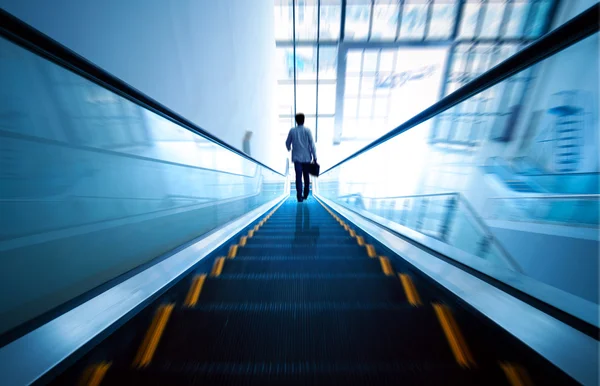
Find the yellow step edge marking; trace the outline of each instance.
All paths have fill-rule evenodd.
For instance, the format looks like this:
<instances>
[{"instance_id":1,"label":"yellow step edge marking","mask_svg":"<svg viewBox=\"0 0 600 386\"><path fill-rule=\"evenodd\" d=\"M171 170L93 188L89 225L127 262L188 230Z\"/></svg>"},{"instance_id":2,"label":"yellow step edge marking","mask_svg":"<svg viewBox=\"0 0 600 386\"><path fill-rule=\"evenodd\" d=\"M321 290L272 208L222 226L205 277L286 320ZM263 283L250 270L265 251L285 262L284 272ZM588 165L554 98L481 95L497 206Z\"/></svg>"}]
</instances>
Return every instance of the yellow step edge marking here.
<instances>
[{"instance_id":1,"label":"yellow step edge marking","mask_svg":"<svg viewBox=\"0 0 600 386\"><path fill-rule=\"evenodd\" d=\"M99 386L111 365L113 362L102 362L88 366L86 369L85 369L81 377L79 382L79 386Z\"/></svg>"},{"instance_id":2,"label":"yellow step edge marking","mask_svg":"<svg viewBox=\"0 0 600 386\"><path fill-rule=\"evenodd\" d=\"M372 258L377 257L377 255L374 246L370 244L365 245L365 246L368 256Z\"/></svg>"},{"instance_id":3,"label":"yellow step edge marking","mask_svg":"<svg viewBox=\"0 0 600 386\"><path fill-rule=\"evenodd\" d=\"M203 273L202 275L198 275L194 277L193 281L185 300L184 305L187 307L193 307L196 305L204 283L207 275Z\"/></svg>"},{"instance_id":4,"label":"yellow step edge marking","mask_svg":"<svg viewBox=\"0 0 600 386\"><path fill-rule=\"evenodd\" d=\"M215 260L211 273L211 276L219 276L221 273L224 265L225 259L224 257L220 257Z\"/></svg>"},{"instance_id":5,"label":"yellow step edge marking","mask_svg":"<svg viewBox=\"0 0 600 386\"><path fill-rule=\"evenodd\" d=\"M255 232L259 230L260 229L260 225L256 225L253 229Z\"/></svg>"},{"instance_id":6,"label":"yellow step edge marking","mask_svg":"<svg viewBox=\"0 0 600 386\"><path fill-rule=\"evenodd\" d=\"M406 274L399 274L399 276L409 303L413 306L417 307L422 305L422 303L419 295L410 276Z\"/></svg>"},{"instance_id":7,"label":"yellow step edge marking","mask_svg":"<svg viewBox=\"0 0 600 386\"><path fill-rule=\"evenodd\" d=\"M254 236L255 230L253 229L251 230L249 230L247 237L250 238L252 238Z\"/></svg>"},{"instance_id":8,"label":"yellow step edge marking","mask_svg":"<svg viewBox=\"0 0 600 386\"><path fill-rule=\"evenodd\" d=\"M349 233L352 238L355 238L356 237L356 233L353 229L349 229Z\"/></svg>"},{"instance_id":9,"label":"yellow step edge marking","mask_svg":"<svg viewBox=\"0 0 600 386\"><path fill-rule=\"evenodd\" d=\"M361 236L356 236L356 239L359 246L363 246L365 245L364 238Z\"/></svg>"},{"instance_id":10,"label":"yellow step edge marking","mask_svg":"<svg viewBox=\"0 0 600 386\"><path fill-rule=\"evenodd\" d=\"M227 257L229 258L233 258L236 257L238 250L238 245L236 244L234 245L232 245L229 250L228 253Z\"/></svg>"},{"instance_id":11,"label":"yellow step edge marking","mask_svg":"<svg viewBox=\"0 0 600 386\"><path fill-rule=\"evenodd\" d=\"M345 225L343 226L346 231L349 231L349 226L347 224L343 224Z\"/></svg>"},{"instance_id":12,"label":"yellow step edge marking","mask_svg":"<svg viewBox=\"0 0 600 386\"><path fill-rule=\"evenodd\" d=\"M466 368L470 368L475 366L475 362L463 336L455 321L449 308L445 305L433 303L433 306L436 314L448 341L456 360L459 365Z\"/></svg>"},{"instance_id":13,"label":"yellow step edge marking","mask_svg":"<svg viewBox=\"0 0 600 386\"><path fill-rule=\"evenodd\" d=\"M512 386L533 386L533 383L530 378L525 368L519 365L506 362L500 362L500 365L506 376Z\"/></svg>"},{"instance_id":14,"label":"yellow step edge marking","mask_svg":"<svg viewBox=\"0 0 600 386\"><path fill-rule=\"evenodd\" d=\"M242 236L239 241L238 245L243 247L244 246L246 245L247 241L247 236Z\"/></svg>"},{"instance_id":15,"label":"yellow step edge marking","mask_svg":"<svg viewBox=\"0 0 600 386\"><path fill-rule=\"evenodd\" d=\"M380 256L379 258L381 267L385 275L389 276L394 274L391 264L388 258L384 256Z\"/></svg>"},{"instance_id":16,"label":"yellow step edge marking","mask_svg":"<svg viewBox=\"0 0 600 386\"><path fill-rule=\"evenodd\" d=\"M149 365L156 350L160 340L174 307L174 304L167 304L159 307L155 314L151 324L138 351L133 363L133 366L139 368L145 367Z\"/></svg>"}]
</instances>

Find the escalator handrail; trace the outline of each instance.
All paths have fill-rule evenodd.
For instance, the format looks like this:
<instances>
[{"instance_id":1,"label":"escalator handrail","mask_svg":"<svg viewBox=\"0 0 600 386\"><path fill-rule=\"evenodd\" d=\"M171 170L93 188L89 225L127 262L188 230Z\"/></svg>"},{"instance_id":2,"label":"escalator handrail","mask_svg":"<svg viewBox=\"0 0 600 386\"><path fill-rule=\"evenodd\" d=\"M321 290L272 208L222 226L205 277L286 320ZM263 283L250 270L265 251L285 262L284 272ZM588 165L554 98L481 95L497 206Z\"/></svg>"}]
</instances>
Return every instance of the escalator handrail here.
<instances>
[{"instance_id":1,"label":"escalator handrail","mask_svg":"<svg viewBox=\"0 0 600 386\"><path fill-rule=\"evenodd\" d=\"M542 37L504 61L440 100L394 129L322 172L321 176L354 158L414 127L428 120L479 93L563 50L597 32L600 28L600 21L598 17L600 10L600 3L597 3L580 14Z\"/></svg>"},{"instance_id":2,"label":"escalator handrail","mask_svg":"<svg viewBox=\"0 0 600 386\"><path fill-rule=\"evenodd\" d=\"M522 273L523 269L520 265L511 255L494 235L486 223L460 192L450 192L446 193L425 194L393 197L383 197L379 198L371 197L365 197L360 193L355 193L343 196L337 197L339 199L356 197L362 200L373 200L408 199L412 199L436 197L454 197L457 201L459 205L463 205L466 209L466 213L472 218L474 224L478 227L480 232L485 235L498 250L506 263L515 271ZM364 207L360 209L365 209Z\"/></svg>"},{"instance_id":3,"label":"escalator handrail","mask_svg":"<svg viewBox=\"0 0 600 386\"><path fill-rule=\"evenodd\" d=\"M266 165L223 141L177 113L120 79L101 68L78 54L0 8L0 36L52 62L89 80L129 100L214 143L242 157L279 175L284 176L284 174Z\"/></svg>"}]
</instances>

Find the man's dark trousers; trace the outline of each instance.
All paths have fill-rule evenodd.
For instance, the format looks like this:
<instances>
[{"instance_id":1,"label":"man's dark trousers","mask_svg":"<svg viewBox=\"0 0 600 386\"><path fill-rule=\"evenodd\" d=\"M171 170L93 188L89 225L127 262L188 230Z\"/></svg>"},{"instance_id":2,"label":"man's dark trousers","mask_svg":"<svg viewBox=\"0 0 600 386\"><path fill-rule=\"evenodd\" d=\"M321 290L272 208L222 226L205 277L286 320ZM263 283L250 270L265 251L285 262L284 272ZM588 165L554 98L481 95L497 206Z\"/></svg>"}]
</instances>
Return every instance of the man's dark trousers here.
<instances>
[{"instance_id":1,"label":"man's dark trousers","mask_svg":"<svg viewBox=\"0 0 600 386\"><path fill-rule=\"evenodd\" d=\"M299 201L300 201L308 197L309 193L310 185L309 167L310 163L304 163L296 162L294 164L296 176L296 183L297 197ZM302 196L302 177L304 177L304 193Z\"/></svg>"}]
</instances>

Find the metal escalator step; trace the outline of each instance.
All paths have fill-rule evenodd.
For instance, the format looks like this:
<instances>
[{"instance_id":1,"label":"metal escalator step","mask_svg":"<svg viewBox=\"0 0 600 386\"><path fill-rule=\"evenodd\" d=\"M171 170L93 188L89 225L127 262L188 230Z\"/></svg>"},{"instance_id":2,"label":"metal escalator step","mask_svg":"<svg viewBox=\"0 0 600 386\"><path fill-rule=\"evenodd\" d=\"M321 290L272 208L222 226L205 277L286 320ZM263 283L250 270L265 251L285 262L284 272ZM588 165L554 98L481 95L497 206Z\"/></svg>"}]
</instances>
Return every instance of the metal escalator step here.
<instances>
[{"instance_id":1,"label":"metal escalator step","mask_svg":"<svg viewBox=\"0 0 600 386\"><path fill-rule=\"evenodd\" d=\"M239 253L235 259L237 261L241 260L264 261L284 260L289 261L302 261L307 263L323 259L332 260L360 259L364 259L366 255L333 255L324 257L319 255L266 255L258 254L254 255L250 254L246 255L239 255Z\"/></svg>"},{"instance_id":2,"label":"metal escalator step","mask_svg":"<svg viewBox=\"0 0 600 386\"><path fill-rule=\"evenodd\" d=\"M198 304L213 303L267 303L290 302L300 303L321 302L350 302L361 303L378 302L403 303L407 302L400 280L394 277L386 277L381 272L370 276L362 275L356 275L309 277L282 277L270 279L266 279L262 276L247 277L220 277L207 279L204 285L200 299Z\"/></svg>"},{"instance_id":3,"label":"metal escalator step","mask_svg":"<svg viewBox=\"0 0 600 386\"><path fill-rule=\"evenodd\" d=\"M294 232L287 229L286 231L285 227L281 227L278 229L268 229L260 228L255 234L255 236L284 236L289 238L293 238L296 233L300 237L317 237L321 238L338 237L346 237L350 234L342 228L338 230L323 230L315 229L311 231Z\"/></svg>"},{"instance_id":4,"label":"metal escalator step","mask_svg":"<svg viewBox=\"0 0 600 386\"><path fill-rule=\"evenodd\" d=\"M296 226L294 222L278 224L273 224L268 222L260 228L263 230L276 230L284 228L290 233L293 233L308 230L331 231L344 230L342 226L337 223L331 224L315 224L311 222L309 226L305 224L304 228L300 226Z\"/></svg>"},{"instance_id":5,"label":"metal escalator step","mask_svg":"<svg viewBox=\"0 0 600 386\"><path fill-rule=\"evenodd\" d=\"M378 274L382 273L380 264L378 260L365 258L366 259L322 259L308 262L304 260L266 260L236 259L228 260L224 266L223 274L233 274L240 273L244 274L255 273L324 273L349 274L367 274L371 273Z\"/></svg>"},{"instance_id":6,"label":"metal escalator step","mask_svg":"<svg viewBox=\"0 0 600 386\"><path fill-rule=\"evenodd\" d=\"M310 243L317 241L321 242L325 241L336 244L340 243L347 244L356 244L356 241L348 234L332 235L328 235L326 238L319 235L309 235L301 234L296 236L284 235L263 235L257 233L254 237L248 240L248 242L257 243L272 243L279 244L293 240L299 240L303 242Z\"/></svg>"},{"instance_id":7,"label":"metal escalator step","mask_svg":"<svg viewBox=\"0 0 600 386\"><path fill-rule=\"evenodd\" d=\"M294 310L226 311L194 309L179 309L173 312L154 357L156 361L269 362L273 361L290 362L386 362L407 360L455 363L454 358L442 330L431 307L414 308L407 304L405 308L397 309Z\"/></svg>"},{"instance_id":8,"label":"metal escalator step","mask_svg":"<svg viewBox=\"0 0 600 386\"><path fill-rule=\"evenodd\" d=\"M304 218L304 216L295 215L293 216L286 216L286 217L274 215L270 218L269 222L293 222L300 218ZM325 215L313 214L309 214L309 218L313 221L319 222L320 221L324 221L335 223L334 219L330 214L325 213Z\"/></svg>"},{"instance_id":9,"label":"metal escalator step","mask_svg":"<svg viewBox=\"0 0 600 386\"><path fill-rule=\"evenodd\" d=\"M262 246L267 247L279 245L283 243L289 242L290 244L294 242L305 246L310 247L335 244L341 246L357 246L357 241L349 237L348 238L338 237L317 237L288 238L270 239L267 237L256 240L253 239L247 240L246 246L251 247L257 247Z\"/></svg>"},{"instance_id":10,"label":"metal escalator step","mask_svg":"<svg viewBox=\"0 0 600 386\"><path fill-rule=\"evenodd\" d=\"M194 309L209 312L217 311L224 312L297 312L345 311L349 310L358 311L383 310L402 310L406 308L406 304L402 303L395 304L391 303L372 302L368 303L344 302L328 302L296 303L290 302L266 303L204 303L193 307Z\"/></svg>"},{"instance_id":11,"label":"metal escalator step","mask_svg":"<svg viewBox=\"0 0 600 386\"><path fill-rule=\"evenodd\" d=\"M277 224L279 225L269 224L267 223L260 228L260 232L267 231L272 231L276 230L278 231L283 230L287 231L288 234L293 233L297 233L302 231L313 230L318 230L322 232L331 232L336 231L345 232L344 228L338 224L327 226L321 226L318 224L314 224L304 225L304 227L297 227L295 223Z\"/></svg>"},{"instance_id":12,"label":"metal escalator step","mask_svg":"<svg viewBox=\"0 0 600 386\"><path fill-rule=\"evenodd\" d=\"M321 385L325 386L338 385L397 385L401 384L412 385L488 385L492 386L509 385L499 366L474 370L465 370L451 363L420 362L412 361L380 363L366 362L285 362L276 360L268 362L224 362L164 361L142 370L134 370L125 366L114 366L107 374L103 384L110 385L124 384L131 385L171 385L175 386L208 385Z\"/></svg>"},{"instance_id":13,"label":"metal escalator step","mask_svg":"<svg viewBox=\"0 0 600 386\"><path fill-rule=\"evenodd\" d=\"M238 256L248 256L267 255L279 256L283 255L294 256L315 256L324 257L338 255L343 255L347 257L367 257L365 249L357 245L337 245L333 244L307 245L299 242L296 244L292 243L286 244L262 245L248 245L238 250Z\"/></svg>"}]
</instances>

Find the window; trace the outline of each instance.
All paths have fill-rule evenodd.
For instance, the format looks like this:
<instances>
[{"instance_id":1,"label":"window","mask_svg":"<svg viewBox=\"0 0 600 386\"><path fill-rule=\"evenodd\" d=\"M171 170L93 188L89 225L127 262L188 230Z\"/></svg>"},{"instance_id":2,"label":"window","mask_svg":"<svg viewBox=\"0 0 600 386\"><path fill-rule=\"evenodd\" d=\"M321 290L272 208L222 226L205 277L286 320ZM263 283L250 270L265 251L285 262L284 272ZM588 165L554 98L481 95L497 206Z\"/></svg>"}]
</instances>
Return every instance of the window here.
<instances>
[{"instance_id":1,"label":"window","mask_svg":"<svg viewBox=\"0 0 600 386\"><path fill-rule=\"evenodd\" d=\"M367 40L369 35L370 20L371 14L371 0L348 0L346 9L345 32L345 39L350 40Z\"/></svg>"},{"instance_id":2,"label":"window","mask_svg":"<svg viewBox=\"0 0 600 386\"><path fill-rule=\"evenodd\" d=\"M432 13L428 36L429 39L447 39L451 37L456 21L456 13L458 8L455 1L449 0L442 1L437 0L433 5Z\"/></svg>"},{"instance_id":3,"label":"window","mask_svg":"<svg viewBox=\"0 0 600 386\"><path fill-rule=\"evenodd\" d=\"M378 0L374 3L373 10L373 19L370 40L395 40L397 33L399 5L397 0Z\"/></svg>"},{"instance_id":4,"label":"window","mask_svg":"<svg viewBox=\"0 0 600 386\"><path fill-rule=\"evenodd\" d=\"M424 37L429 5L427 1L419 0L408 0L403 6L402 20L399 39L420 39Z\"/></svg>"},{"instance_id":5,"label":"window","mask_svg":"<svg viewBox=\"0 0 600 386\"><path fill-rule=\"evenodd\" d=\"M307 125L315 129L315 137L338 144L340 140L371 140L391 129L435 102L440 96L447 95L501 62L547 31L557 0L345 0L274 0L275 32L277 43L277 103L281 124L289 130L295 111L307 113ZM501 109L521 102L526 89L527 76L503 88L488 92L470 105L464 104L460 109L440 115L432 131L432 140L476 142L482 131L473 129L504 118L488 118L508 113ZM340 41L341 15L345 15L343 41ZM328 135L318 135L322 122L329 130ZM344 59L338 66L338 55Z\"/></svg>"}]
</instances>

